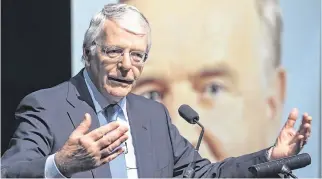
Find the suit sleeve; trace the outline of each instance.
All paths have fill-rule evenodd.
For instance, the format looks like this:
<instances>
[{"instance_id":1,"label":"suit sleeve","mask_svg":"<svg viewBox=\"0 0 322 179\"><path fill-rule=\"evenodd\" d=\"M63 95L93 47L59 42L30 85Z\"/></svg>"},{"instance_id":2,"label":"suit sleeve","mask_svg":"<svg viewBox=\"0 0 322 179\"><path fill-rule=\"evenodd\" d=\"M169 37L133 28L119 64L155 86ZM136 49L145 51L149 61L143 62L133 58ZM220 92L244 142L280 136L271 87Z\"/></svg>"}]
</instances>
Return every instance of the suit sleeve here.
<instances>
[{"instance_id":1,"label":"suit sleeve","mask_svg":"<svg viewBox=\"0 0 322 179\"><path fill-rule=\"evenodd\" d=\"M170 133L174 156L174 177L182 177L184 170L192 160L194 155L196 155L196 160L195 177L200 178L200 177L213 178L236 178L234 177L243 178L248 178L255 177L247 170L250 166L268 161L266 155L267 149L262 150L254 153L245 155L238 157L234 157L228 158L221 162L211 163L208 159L202 158L198 152L194 148L185 138L181 136L178 130L172 123L167 109L163 106L165 110Z\"/></svg>"},{"instance_id":2,"label":"suit sleeve","mask_svg":"<svg viewBox=\"0 0 322 179\"><path fill-rule=\"evenodd\" d=\"M8 150L4 154L1 159L2 164L1 169L1 176L7 178L44 178L45 163L49 154L50 154L53 143L53 136L47 123L44 119L49 117L47 109L41 105L35 96L31 94L24 98L16 110L15 117L18 123L18 126L9 144Z\"/></svg>"}]
</instances>

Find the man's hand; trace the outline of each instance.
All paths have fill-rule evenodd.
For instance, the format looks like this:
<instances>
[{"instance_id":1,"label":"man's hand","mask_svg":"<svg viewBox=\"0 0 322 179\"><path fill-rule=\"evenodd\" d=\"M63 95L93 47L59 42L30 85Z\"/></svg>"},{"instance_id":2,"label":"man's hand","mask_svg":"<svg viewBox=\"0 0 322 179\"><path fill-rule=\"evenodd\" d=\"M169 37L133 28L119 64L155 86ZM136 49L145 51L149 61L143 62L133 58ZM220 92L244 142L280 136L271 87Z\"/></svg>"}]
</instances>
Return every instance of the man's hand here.
<instances>
[{"instance_id":1,"label":"man's hand","mask_svg":"<svg viewBox=\"0 0 322 179\"><path fill-rule=\"evenodd\" d=\"M91 117L89 114L85 114L84 120L73 132L70 136L68 140L64 145L60 151L55 154L55 162L57 166L60 171L64 176L69 177L73 174L80 172L89 170L100 166L112 160L122 153L123 149L121 148L113 152L114 149L118 147L122 143L126 141L128 137L125 133L128 131L128 128L125 126L115 122L110 123L87 133L90 127L91 123Z\"/></svg>"},{"instance_id":2,"label":"man's hand","mask_svg":"<svg viewBox=\"0 0 322 179\"><path fill-rule=\"evenodd\" d=\"M302 116L302 122L300 127L297 132L294 128L294 125L298 117L298 111L297 109L293 109L291 113L289 115L288 119L280 133L278 137L274 147L272 147L270 153L271 153L270 158L270 160L278 159L280 158L287 157L298 154L306 143L311 133L311 125L312 117L310 116L306 113Z\"/></svg>"}]
</instances>

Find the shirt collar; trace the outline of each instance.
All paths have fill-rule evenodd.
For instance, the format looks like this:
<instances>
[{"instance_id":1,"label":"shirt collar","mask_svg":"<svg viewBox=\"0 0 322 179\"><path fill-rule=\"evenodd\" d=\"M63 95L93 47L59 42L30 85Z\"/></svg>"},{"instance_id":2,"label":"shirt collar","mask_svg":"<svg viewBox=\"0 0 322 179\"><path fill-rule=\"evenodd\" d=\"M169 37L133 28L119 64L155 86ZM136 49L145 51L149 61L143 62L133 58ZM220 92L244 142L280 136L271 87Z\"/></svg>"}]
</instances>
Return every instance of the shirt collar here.
<instances>
[{"instance_id":1,"label":"shirt collar","mask_svg":"<svg viewBox=\"0 0 322 179\"><path fill-rule=\"evenodd\" d=\"M91 97L94 104L95 109L96 113L98 113L102 111L104 109L111 104L112 104L112 100L105 97L100 93L90 78L86 69L84 69L83 73L86 85L89 91ZM120 100L119 100L118 104L121 108L125 116L126 114L127 116L126 109L126 97L125 97Z\"/></svg>"}]
</instances>

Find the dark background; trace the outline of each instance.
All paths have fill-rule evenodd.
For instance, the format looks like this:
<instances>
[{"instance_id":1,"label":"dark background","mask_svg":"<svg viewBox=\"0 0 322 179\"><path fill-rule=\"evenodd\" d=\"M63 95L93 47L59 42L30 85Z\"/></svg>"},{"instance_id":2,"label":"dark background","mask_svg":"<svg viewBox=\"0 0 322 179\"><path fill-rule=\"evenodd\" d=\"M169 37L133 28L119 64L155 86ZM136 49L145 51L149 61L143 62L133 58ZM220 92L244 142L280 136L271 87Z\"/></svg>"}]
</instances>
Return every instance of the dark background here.
<instances>
[{"instance_id":1,"label":"dark background","mask_svg":"<svg viewBox=\"0 0 322 179\"><path fill-rule=\"evenodd\" d=\"M15 124L14 113L17 106L24 96L32 92L40 89L54 86L70 78L71 74L71 47L70 0L53 0L49 1L43 0L1 0L1 66L1 156L8 146L10 138L15 130Z\"/></svg>"}]
</instances>

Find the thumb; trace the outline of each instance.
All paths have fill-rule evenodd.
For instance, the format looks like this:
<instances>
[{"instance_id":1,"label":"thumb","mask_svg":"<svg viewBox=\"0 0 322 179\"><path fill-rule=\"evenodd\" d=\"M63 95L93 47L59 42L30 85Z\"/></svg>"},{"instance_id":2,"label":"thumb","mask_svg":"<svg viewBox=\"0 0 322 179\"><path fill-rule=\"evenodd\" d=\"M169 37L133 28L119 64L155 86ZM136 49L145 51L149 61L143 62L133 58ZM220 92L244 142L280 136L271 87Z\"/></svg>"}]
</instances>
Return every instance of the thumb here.
<instances>
[{"instance_id":1,"label":"thumb","mask_svg":"<svg viewBox=\"0 0 322 179\"><path fill-rule=\"evenodd\" d=\"M80 124L74 131L73 133L82 134L86 134L86 132L90 129L91 123L91 118L90 114L86 113L84 116L84 118L82 122Z\"/></svg>"}]
</instances>

